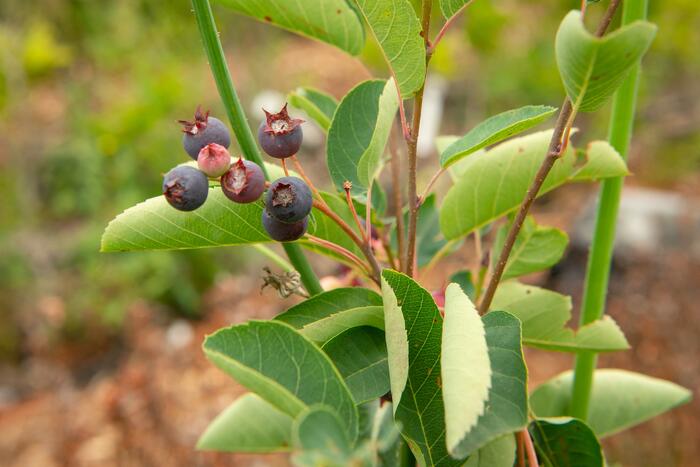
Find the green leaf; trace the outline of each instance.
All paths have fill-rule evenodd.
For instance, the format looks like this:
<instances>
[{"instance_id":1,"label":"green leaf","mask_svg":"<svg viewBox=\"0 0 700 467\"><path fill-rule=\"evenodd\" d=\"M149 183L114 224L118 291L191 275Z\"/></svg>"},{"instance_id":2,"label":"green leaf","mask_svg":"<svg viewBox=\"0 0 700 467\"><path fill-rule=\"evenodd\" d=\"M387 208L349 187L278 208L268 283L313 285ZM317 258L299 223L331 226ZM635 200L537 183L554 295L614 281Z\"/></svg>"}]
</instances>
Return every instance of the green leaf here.
<instances>
[{"instance_id":1,"label":"green leaf","mask_svg":"<svg viewBox=\"0 0 700 467\"><path fill-rule=\"evenodd\" d=\"M363 26L357 14L348 4L345 0L303 1L297 1L292 4L287 0L267 0L263 1L237 0L216 0L220 3L240 13L305 36L331 44L353 55L357 55L362 51L365 40Z\"/></svg>"},{"instance_id":2,"label":"green leaf","mask_svg":"<svg viewBox=\"0 0 700 467\"><path fill-rule=\"evenodd\" d=\"M483 323L476 308L457 283L450 283L445 292L445 311L442 336L441 370L445 416L447 450L453 455L455 448L476 424L478 419L484 412L491 384L491 368Z\"/></svg>"},{"instance_id":3,"label":"green leaf","mask_svg":"<svg viewBox=\"0 0 700 467\"><path fill-rule=\"evenodd\" d=\"M407 0L354 0L360 9L380 47L385 58L388 63L403 99L409 99L423 84L426 71L426 54L424 40L421 35L422 28L411 3Z\"/></svg>"},{"instance_id":4,"label":"green leaf","mask_svg":"<svg viewBox=\"0 0 700 467\"><path fill-rule=\"evenodd\" d=\"M344 181L351 181L353 195L365 195L370 183L374 178L381 166L381 159L398 105L398 97L392 80L370 80L361 83L351 90L341 101L335 113L328 132L327 147L327 164L332 179L338 191L344 192Z\"/></svg>"},{"instance_id":5,"label":"green leaf","mask_svg":"<svg viewBox=\"0 0 700 467\"><path fill-rule=\"evenodd\" d=\"M359 404L373 400L389 392L390 387L386 346L384 332L376 328L364 326L350 329L328 341L322 348L327 353L344 379L356 403Z\"/></svg>"},{"instance_id":6,"label":"green leaf","mask_svg":"<svg viewBox=\"0 0 700 467\"><path fill-rule=\"evenodd\" d=\"M411 449L421 465L436 466L460 465L446 452L444 410L440 378L441 372L440 364L442 324L442 318L432 298L431 294L406 275L390 270L384 270L382 274L382 290L384 301L387 345L392 394L396 421L401 425L401 432L408 439Z\"/></svg>"},{"instance_id":7,"label":"green leaf","mask_svg":"<svg viewBox=\"0 0 700 467\"><path fill-rule=\"evenodd\" d=\"M173 209L162 196L152 198L128 209L111 221L105 230L102 239L101 252L145 250L167 250L239 245L271 241L261 224L263 200L248 204L233 203L225 197L218 186L210 187L208 199L202 207L193 212L183 212ZM308 229L309 233L341 246L357 255L362 255L361 251L339 226L317 209L313 209ZM321 195L334 212L347 222L353 222L352 214L345 201L334 195L322 192ZM298 242L308 249L331 257L347 264L348 260L333 251L302 238ZM283 174L281 167L265 164L272 178L277 178Z\"/></svg>"},{"instance_id":8,"label":"green leaf","mask_svg":"<svg viewBox=\"0 0 700 467\"><path fill-rule=\"evenodd\" d=\"M436 150L438 154L442 154L448 147L460 139L459 136L451 135L444 135L436 137L435 142Z\"/></svg>"},{"instance_id":9,"label":"green leaf","mask_svg":"<svg viewBox=\"0 0 700 467\"><path fill-rule=\"evenodd\" d=\"M213 420L199 439L196 448L200 450L234 452L265 453L289 450L290 445L293 419L253 393L247 393L239 398Z\"/></svg>"},{"instance_id":10,"label":"green leaf","mask_svg":"<svg viewBox=\"0 0 700 467\"><path fill-rule=\"evenodd\" d=\"M489 312L482 318L484 325L492 372L492 379L485 413L479 417L476 425L454 450L453 456L463 458L476 452L497 438L521 429L527 425L528 419L527 384L527 370L522 356L520 323L517 318L505 312Z\"/></svg>"},{"instance_id":11,"label":"green leaf","mask_svg":"<svg viewBox=\"0 0 700 467\"><path fill-rule=\"evenodd\" d=\"M326 354L290 326L278 321L251 321L245 324L224 328L207 337L203 345L204 351L209 360L244 386L283 412L295 418L313 404L326 404L336 409L348 431L349 439L355 440L358 434L358 414L351 395L342 378Z\"/></svg>"},{"instance_id":12,"label":"green leaf","mask_svg":"<svg viewBox=\"0 0 700 467\"><path fill-rule=\"evenodd\" d=\"M448 19L457 14L462 7L471 0L440 0L440 6L443 16Z\"/></svg>"},{"instance_id":13,"label":"green leaf","mask_svg":"<svg viewBox=\"0 0 700 467\"><path fill-rule=\"evenodd\" d=\"M337 100L332 96L310 87L298 87L295 91L290 93L287 97L288 102L293 106L306 112L319 126L323 130L327 132L329 128L338 104Z\"/></svg>"},{"instance_id":14,"label":"green leaf","mask_svg":"<svg viewBox=\"0 0 700 467\"><path fill-rule=\"evenodd\" d=\"M566 327L567 322L571 319L571 301L570 297L537 287L527 285L511 280L499 285L491 305L491 310L504 310L518 317L522 323L523 335L523 343L530 346L551 350L570 352L586 351L607 352L629 349L629 345L623 333L611 317L606 316L576 330Z\"/></svg>"},{"instance_id":15,"label":"green leaf","mask_svg":"<svg viewBox=\"0 0 700 467\"><path fill-rule=\"evenodd\" d=\"M467 158L460 177L445 197L440 212L440 226L447 240L465 235L518 208L523 200L547 150L552 131L548 130L509 140L488 151L473 154ZM624 161L608 143L600 142L582 156L577 157L576 151L570 147L554 165L539 192L540 196L569 181L623 176L628 173ZM595 166L595 170L586 171L588 166Z\"/></svg>"},{"instance_id":16,"label":"green leaf","mask_svg":"<svg viewBox=\"0 0 700 467\"><path fill-rule=\"evenodd\" d=\"M321 293L290 308L285 312L279 315L275 319L286 323L295 328L308 339L321 344L351 328L359 326L372 326L380 329L384 329L384 320L381 296L368 289L356 287L357 288L340 288Z\"/></svg>"},{"instance_id":17,"label":"green leaf","mask_svg":"<svg viewBox=\"0 0 700 467\"><path fill-rule=\"evenodd\" d=\"M512 434L508 434L495 439L471 455L463 467L513 467L516 455L516 445L515 438Z\"/></svg>"},{"instance_id":18,"label":"green leaf","mask_svg":"<svg viewBox=\"0 0 700 467\"><path fill-rule=\"evenodd\" d=\"M532 421L529 426L528 430L533 440L539 459L543 465L554 467L603 467L604 461L601 447L593 431L582 420L564 417L559 418L545 418Z\"/></svg>"},{"instance_id":19,"label":"green leaf","mask_svg":"<svg viewBox=\"0 0 700 467\"><path fill-rule=\"evenodd\" d=\"M261 220L263 201L247 204L232 203L223 193L220 188L210 188L207 200L199 209L189 212L178 211L170 206L163 196L151 198L128 209L112 220L106 228L101 240L101 252L148 250L162 250L185 249L265 242L271 241L262 227Z\"/></svg>"},{"instance_id":20,"label":"green leaf","mask_svg":"<svg viewBox=\"0 0 700 467\"><path fill-rule=\"evenodd\" d=\"M294 422L292 433L292 437L295 450L303 452L294 458L296 465L345 465L342 461L348 458L352 452L351 443L347 436L347 432L340 417L332 407L323 405L313 405L302 412ZM331 464L317 462L321 459L328 461L335 461Z\"/></svg>"},{"instance_id":21,"label":"green leaf","mask_svg":"<svg viewBox=\"0 0 700 467\"><path fill-rule=\"evenodd\" d=\"M495 144L538 125L551 117L558 109L548 106L535 106L531 105L507 111L491 117L478 124L463 137L449 145L440 155L440 163L445 169L462 158L487 146Z\"/></svg>"},{"instance_id":22,"label":"green leaf","mask_svg":"<svg viewBox=\"0 0 700 467\"><path fill-rule=\"evenodd\" d=\"M646 21L635 21L599 39L587 31L583 23L580 11L570 11L563 20L556 35L555 45L557 62L565 89L576 110L588 112L598 110L622 83L631 67L637 63L648 49L656 33L656 26Z\"/></svg>"},{"instance_id":23,"label":"green leaf","mask_svg":"<svg viewBox=\"0 0 700 467\"><path fill-rule=\"evenodd\" d=\"M690 391L674 383L623 370L613 369L600 369L595 371L589 411L588 423L598 437L608 436L636 425L655 417L679 405L689 402L693 396ZM549 417L564 416L569 412L573 375L572 371L567 371L540 385L532 394L530 400L532 408L538 417Z\"/></svg>"},{"instance_id":24,"label":"green leaf","mask_svg":"<svg viewBox=\"0 0 700 467\"><path fill-rule=\"evenodd\" d=\"M536 224L533 216L528 216L525 221L517 237L503 273L502 280L517 277L534 272L548 269L561 259L568 243L568 237L566 233L558 229L550 227L543 227ZM491 258L494 266L498 260L511 225L509 224L501 227L498 231L492 250Z\"/></svg>"}]
</instances>

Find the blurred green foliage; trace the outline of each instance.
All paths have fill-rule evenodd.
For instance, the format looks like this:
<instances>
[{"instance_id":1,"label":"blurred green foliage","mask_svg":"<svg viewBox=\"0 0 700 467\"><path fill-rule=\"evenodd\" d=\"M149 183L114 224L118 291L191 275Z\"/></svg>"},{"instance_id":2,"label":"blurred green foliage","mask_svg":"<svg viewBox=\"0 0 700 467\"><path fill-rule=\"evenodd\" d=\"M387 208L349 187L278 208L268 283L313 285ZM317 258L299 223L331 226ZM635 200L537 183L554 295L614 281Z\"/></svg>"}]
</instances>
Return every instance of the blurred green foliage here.
<instances>
[{"instance_id":1,"label":"blurred green foliage","mask_svg":"<svg viewBox=\"0 0 700 467\"><path fill-rule=\"evenodd\" d=\"M44 297L57 297L63 305L64 316L57 330L58 338L80 339L96 325L116 334L128 305L138 299L161 303L177 313L196 317L200 312L200 297L222 270L233 271L241 264L240 251L210 250L109 255L98 253L100 235L107 222L122 210L159 192L162 172L185 160L176 119L189 117L199 102L219 115L223 114L205 61L188 2L62 0L3 0L0 4L0 180L4 201L0 211L0 357L17 357L27 325L26 316L37 311ZM564 94L554 63L553 36L564 12L581 4L578 0L552 1L480 0L473 3L449 32L433 59L432 72L442 74L450 84L443 133L462 133L486 116L525 104L558 104ZM638 138L649 156L635 171L649 179L667 181L696 168L700 162L697 87L700 3L695 0L651 2L650 18L659 24L659 35L647 57ZM264 85L285 93L299 85L319 85L314 82L287 82L271 72L278 57L301 39L214 6L226 50L247 65L232 70L245 103ZM362 59L381 76L386 76L386 67L376 45L368 41ZM580 126L587 127L587 138L605 136L606 115L597 113L594 119L581 119ZM605 2L589 5L590 22L601 14ZM432 30L435 35L443 21L436 6ZM300 63L285 62L288 71L305 70ZM346 89L325 89L337 95Z\"/></svg>"}]
</instances>

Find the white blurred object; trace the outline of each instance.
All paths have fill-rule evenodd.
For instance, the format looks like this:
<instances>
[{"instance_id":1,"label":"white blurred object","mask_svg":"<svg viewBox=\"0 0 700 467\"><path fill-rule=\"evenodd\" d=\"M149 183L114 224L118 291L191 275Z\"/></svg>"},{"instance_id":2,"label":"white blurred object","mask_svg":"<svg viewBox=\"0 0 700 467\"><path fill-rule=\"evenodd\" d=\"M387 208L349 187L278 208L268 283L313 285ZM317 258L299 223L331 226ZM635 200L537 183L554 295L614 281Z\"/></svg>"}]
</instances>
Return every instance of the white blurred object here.
<instances>
[{"instance_id":1,"label":"white blurred object","mask_svg":"<svg viewBox=\"0 0 700 467\"><path fill-rule=\"evenodd\" d=\"M417 147L417 151L418 157L423 158L430 156L434 150L433 143L440 129L444 107L444 101L448 86L447 81L439 75L429 75L426 80L426 84L423 95L423 105L422 109L420 130Z\"/></svg>"},{"instance_id":2,"label":"white blurred object","mask_svg":"<svg viewBox=\"0 0 700 467\"><path fill-rule=\"evenodd\" d=\"M285 102L285 95L275 90L264 90L255 95L250 105L249 114L253 122L260 122L264 116L262 108L272 113L278 112L281 109Z\"/></svg>"},{"instance_id":3,"label":"white blurred object","mask_svg":"<svg viewBox=\"0 0 700 467\"><path fill-rule=\"evenodd\" d=\"M191 342L194 337L194 333L191 325L186 320L178 319L171 323L166 332L166 341L170 347L177 350L186 347Z\"/></svg>"},{"instance_id":4,"label":"white blurred object","mask_svg":"<svg viewBox=\"0 0 700 467\"><path fill-rule=\"evenodd\" d=\"M617 222L615 245L615 253L620 255L637 254L645 254L652 255L664 250L681 249L693 257L700 258L700 201L686 198L677 193L650 189L625 187L623 191ZM585 249L589 247L594 232L597 198L590 200L573 228L572 245Z\"/></svg>"}]
</instances>

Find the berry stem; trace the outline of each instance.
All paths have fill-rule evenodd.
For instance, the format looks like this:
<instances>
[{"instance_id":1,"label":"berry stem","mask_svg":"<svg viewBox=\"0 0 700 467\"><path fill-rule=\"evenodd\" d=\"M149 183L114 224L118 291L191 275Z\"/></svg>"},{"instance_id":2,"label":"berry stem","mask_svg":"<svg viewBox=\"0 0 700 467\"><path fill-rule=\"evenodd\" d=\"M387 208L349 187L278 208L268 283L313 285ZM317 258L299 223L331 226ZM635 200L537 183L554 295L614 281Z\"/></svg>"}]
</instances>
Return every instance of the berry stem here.
<instances>
[{"instance_id":1,"label":"berry stem","mask_svg":"<svg viewBox=\"0 0 700 467\"><path fill-rule=\"evenodd\" d=\"M252 132L248 124L244 111L233 84L215 23L213 14L209 0L192 0L193 10L200 35L220 97L242 152L246 158L258 164L268 179L268 175L263 160L259 152ZM302 282L309 294L315 295L324 291L308 260L304 255L299 245L286 242L283 246L291 263L300 274Z\"/></svg>"},{"instance_id":2,"label":"berry stem","mask_svg":"<svg viewBox=\"0 0 700 467\"><path fill-rule=\"evenodd\" d=\"M533 442L526 427L516 435L521 439L524 446L527 457L529 467L539 467L538 461Z\"/></svg>"},{"instance_id":3,"label":"berry stem","mask_svg":"<svg viewBox=\"0 0 700 467\"><path fill-rule=\"evenodd\" d=\"M430 45L428 49L428 54L431 55L433 54L437 46L440 42L449 28L467 7L471 4L473 0L468 0L465 4L446 21Z\"/></svg>"},{"instance_id":4,"label":"berry stem","mask_svg":"<svg viewBox=\"0 0 700 467\"><path fill-rule=\"evenodd\" d=\"M549 146L546 156L529 188L509 231L483 298L479 308L480 313L483 314L487 312L493 299L497 287L500 282L502 275L518 234L537 195L547 176L556 162L563 153L563 149L568 145L568 136L577 112L568 97L561 108ZM621 0L611 0L609 6L596 31L596 36L600 38L604 35Z\"/></svg>"},{"instance_id":5,"label":"berry stem","mask_svg":"<svg viewBox=\"0 0 700 467\"><path fill-rule=\"evenodd\" d=\"M300 161L296 157L295 155L291 157L297 171L302 178L311 189L314 196L330 210L330 208L325 201L318 190L310 179L306 174Z\"/></svg>"},{"instance_id":6,"label":"berry stem","mask_svg":"<svg viewBox=\"0 0 700 467\"><path fill-rule=\"evenodd\" d=\"M526 467L525 460L525 450L523 437L522 437L519 432L516 436L517 446L516 451L517 449L517 455L518 467Z\"/></svg>"},{"instance_id":7,"label":"berry stem","mask_svg":"<svg viewBox=\"0 0 700 467\"><path fill-rule=\"evenodd\" d=\"M311 242L333 251L344 257L357 266L362 270L364 274L371 277L369 266L353 253L341 246L310 234L306 234L306 238Z\"/></svg>"},{"instance_id":8,"label":"berry stem","mask_svg":"<svg viewBox=\"0 0 700 467\"><path fill-rule=\"evenodd\" d=\"M289 177L289 172L286 163L286 159L284 158L282 159L281 160L281 165L283 169L285 176ZM308 185L308 182L307 183Z\"/></svg>"},{"instance_id":9,"label":"berry stem","mask_svg":"<svg viewBox=\"0 0 700 467\"><path fill-rule=\"evenodd\" d=\"M421 206L429 194L433 186L439 177L444 173L446 169L442 168L435 173L429 181L422 195L418 199L418 205Z\"/></svg>"},{"instance_id":10,"label":"berry stem","mask_svg":"<svg viewBox=\"0 0 700 467\"><path fill-rule=\"evenodd\" d=\"M337 224L351 239L363 252L371 267L372 273L371 279L379 285L380 283L381 268L378 263L373 253L370 245L362 240L347 223L334 212L328 206L325 202L320 202L314 199L313 206L327 216Z\"/></svg>"},{"instance_id":11,"label":"berry stem","mask_svg":"<svg viewBox=\"0 0 700 467\"><path fill-rule=\"evenodd\" d=\"M346 200L349 208L352 214L358 228L361 233L362 233L364 241L367 242L369 237L367 236L358 216L353 202L350 193L352 187L352 183L347 180L344 184L344 189L346 196Z\"/></svg>"}]
</instances>

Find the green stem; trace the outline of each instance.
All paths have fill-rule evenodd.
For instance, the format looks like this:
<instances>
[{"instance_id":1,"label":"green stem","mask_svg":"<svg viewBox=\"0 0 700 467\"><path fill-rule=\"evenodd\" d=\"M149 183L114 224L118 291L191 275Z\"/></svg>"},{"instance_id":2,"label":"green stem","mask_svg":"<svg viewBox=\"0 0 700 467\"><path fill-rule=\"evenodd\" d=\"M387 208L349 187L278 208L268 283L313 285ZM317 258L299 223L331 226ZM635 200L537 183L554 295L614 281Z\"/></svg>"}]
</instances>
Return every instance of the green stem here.
<instances>
[{"instance_id":1,"label":"green stem","mask_svg":"<svg viewBox=\"0 0 700 467\"><path fill-rule=\"evenodd\" d=\"M259 164L268 179L268 174L245 115L244 111L233 84L216 27L212 10L208 0L192 0L193 9L201 38L215 82L237 140L242 152L246 158ZM311 296L323 291L318 279L298 244L286 243L283 246L291 263L300 274L302 282Z\"/></svg>"},{"instance_id":2,"label":"green stem","mask_svg":"<svg viewBox=\"0 0 700 467\"><path fill-rule=\"evenodd\" d=\"M599 319L604 313L614 242L617 216L623 184L623 177L603 180L601 185L595 229L588 261L581 312L580 325L585 325ZM615 94L609 128L609 142L626 161L633 128L640 67L638 63L630 72L623 84ZM595 353L584 352L577 354L574 375L574 381L570 414L575 417L583 420L587 419L594 374L597 358ZM646 20L648 0L628 0L623 3L622 26L637 20Z\"/></svg>"}]
</instances>

